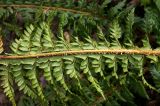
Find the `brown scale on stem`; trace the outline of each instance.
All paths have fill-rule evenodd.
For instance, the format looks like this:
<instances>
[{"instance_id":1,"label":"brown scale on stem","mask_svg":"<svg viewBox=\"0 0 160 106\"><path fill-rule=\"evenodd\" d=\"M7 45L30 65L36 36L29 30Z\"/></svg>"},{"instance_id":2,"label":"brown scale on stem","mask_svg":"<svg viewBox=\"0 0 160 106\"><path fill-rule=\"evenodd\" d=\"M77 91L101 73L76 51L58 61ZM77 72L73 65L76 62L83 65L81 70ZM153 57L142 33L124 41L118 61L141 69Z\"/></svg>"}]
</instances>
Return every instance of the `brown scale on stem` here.
<instances>
[{"instance_id":1,"label":"brown scale on stem","mask_svg":"<svg viewBox=\"0 0 160 106\"><path fill-rule=\"evenodd\" d=\"M3 48L3 43L1 35L0 38L0 55L2 53L4 49Z\"/></svg>"},{"instance_id":2,"label":"brown scale on stem","mask_svg":"<svg viewBox=\"0 0 160 106\"><path fill-rule=\"evenodd\" d=\"M75 51L77 50L73 51L69 51L55 52L48 53L34 54L18 55L7 56L5 55L0 55L0 59L16 59L31 58L37 58L44 57L59 56L72 55L87 54L130 54L130 55L134 54L137 55L135 54L140 55L154 55L159 56L160 54L160 50L139 50L123 49L117 49L119 50L113 49L108 49L104 50L83 50Z\"/></svg>"}]
</instances>

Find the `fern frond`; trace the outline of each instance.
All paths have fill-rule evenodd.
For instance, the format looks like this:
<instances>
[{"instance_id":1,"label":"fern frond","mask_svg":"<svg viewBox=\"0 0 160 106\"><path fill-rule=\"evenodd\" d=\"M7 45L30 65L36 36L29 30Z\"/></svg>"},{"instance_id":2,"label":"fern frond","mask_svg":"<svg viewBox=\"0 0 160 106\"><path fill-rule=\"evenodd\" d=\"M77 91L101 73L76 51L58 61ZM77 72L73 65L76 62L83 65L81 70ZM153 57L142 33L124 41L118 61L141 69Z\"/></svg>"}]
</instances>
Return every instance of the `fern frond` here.
<instances>
[{"instance_id":1,"label":"fern frond","mask_svg":"<svg viewBox=\"0 0 160 106\"><path fill-rule=\"evenodd\" d=\"M78 0L80 1L72 0L64 1L58 0L50 1L41 1L41 7L38 2L31 0L27 1L11 0L0 2L1 3L5 3L0 5L1 9L0 19L4 19L6 23L2 23L2 30L4 26L4 33L11 33L12 29L5 31L5 27L7 27L7 23L12 22L16 17L18 23L16 26L22 27L19 31L24 30L23 34L14 32L13 34L18 34L10 45L11 50L8 54L4 49L4 55L0 55L0 74L2 81L2 86L6 94L10 99L13 105L16 106L12 80L14 80L20 90L25 94L35 100L39 100L44 105L60 104L65 105L80 102L81 105L103 103L106 105L121 105L121 103L125 103L128 105L134 105L134 94L137 94L148 99L150 99L145 89L147 87L156 91L159 93L158 86L155 87L148 82L147 81L144 76L145 72L145 68L144 64L150 65L153 64L157 64L159 61L158 57L160 54L159 48L154 49L150 43L150 35L152 32L159 33L158 28L160 26L155 23L158 18L157 12L151 9L146 9L145 17L140 21L143 27L140 27L140 30L144 31L144 35L138 43L141 45L136 44L135 40L136 38L134 28L137 23L137 18L134 7L126 5L127 0L117 1L113 7L107 6L112 4L113 1L107 0L100 1L96 4L96 0L92 1ZM155 79L159 73L152 69L152 74ZM15 11L16 15L11 22L7 17L11 17ZM39 77L44 77L45 85L41 84L42 82ZM6 6L13 7L8 10L4 10ZM109 15L107 20L101 17ZM153 17L148 14L154 12ZM121 18L126 16L126 18L121 19ZM109 10L107 13L105 9ZM22 25L26 27L23 29Z\"/></svg>"},{"instance_id":2,"label":"fern frond","mask_svg":"<svg viewBox=\"0 0 160 106\"><path fill-rule=\"evenodd\" d=\"M118 20L114 20L112 23L112 24L110 28L110 34L112 35L110 35L112 42L111 43L111 47L114 48L121 48L121 45L118 39L121 38L122 33L121 30L120 26L119 25Z\"/></svg>"},{"instance_id":3,"label":"fern frond","mask_svg":"<svg viewBox=\"0 0 160 106\"><path fill-rule=\"evenodd\" d=\"M16 106L15 96L13 88L13 81L11 75L11 70L9 65L7 64L9 63L4 63L6 64L2 64L4 65L0 67L0 71L1 81L2 81L1 86L3 87L4 91L4 92L8 98L9 98L13 105L14 106Z\"/></svg>"},{"instance_id":4,"label":"fern frond","mask_svg":"<svg viewBox=\"0 0 160 106\"><path fill-rule=\"evenodd\" d=\"M60 58L53 58L56 59L52 61L54 61L54 64L51 66L55 67L53 69L53 76L55 77L56 81L60 83L63 87L64 89L69 91L69 89L66 83L65 82L63 70L64 64L63 60L59 57ZM55 64L57 65L54 65Z\"/></svg>"},{"instance_id":5,"label":"fern frond","mask_svg":"<svg viewBox=\"0 0 160 106\"><path fill-rule=\"evenodd\" d=\"M128 15L126 19L126 28L125 26L126 30L125 34L126 32L125 37L126 42L125 43L127 47L134 47L133 42L131 39L133 39L133 32L132 34L134 21L135 20L134 17L135 19L134 14L135 9L133 9L129 12L131 13L128 13Z\"/></svg>"},{"instance_id":6,"label":"fern frond","mask_svg":"<svg viewBox=\"0 0 160 106\"><path fill-rule=\"evenodd\" d=\"M34 64L35 60L34 59L33 60L23 60L23 64L27 64L30 65L30 66L27 71L26 76L31 82L31 84L34 90L35 89L36 89L38 94L38 97L39 95L42 101L46 101L45 98L44 94L43 93L41 85L40 85L38 80L37 77L38 79L37 74L36 70L37 72L37 70L35 66L34 67L35 62ZM32 61L32 64L31 62Z\"/></svg>"},{"instance_id":7,"label":"fern frond","mask_svg":"<svg viewBox=\"0 0 160 106\"><path fill-rule=\"evenodd\" d=\"M83 60L81 64L80 69L82 69L84 74L85 74L88 80L90 81L97 91L98 92L101 94L104 99L106 99L102 90L99 84L98 83L98 82L93 76L90 70L89 63L90 65L88 57L83 56L83 57L80 58L83 59Z\"/></svg>"},{"instance_id":8,"label":"fern frond","mask_svg":"<svg viewBox=\"0 0 160 106\"><path fill-rule=\"evenodd\" d=\"M37 96L34 91L30 89L30 86L28 86L24 77L23 78L24 74L23 76L22 66L20 65L14 65L12 66L13 74L14 78L15 76L15 81L19 87L19 90L23 90L23 92L32 98L36 98Z\"/></svg>"}]
</instances>

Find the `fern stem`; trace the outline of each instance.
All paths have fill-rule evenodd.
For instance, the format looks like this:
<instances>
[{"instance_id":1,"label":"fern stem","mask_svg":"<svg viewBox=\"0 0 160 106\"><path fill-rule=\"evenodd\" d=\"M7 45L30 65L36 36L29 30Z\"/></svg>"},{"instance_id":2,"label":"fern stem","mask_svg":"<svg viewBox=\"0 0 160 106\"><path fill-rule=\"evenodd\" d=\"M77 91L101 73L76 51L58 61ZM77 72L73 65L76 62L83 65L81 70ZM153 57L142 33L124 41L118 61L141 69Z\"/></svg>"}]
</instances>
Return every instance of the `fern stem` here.
<instances>
[{"instance_id":1,"label":"fern stem","mask_svg":"<svg viewBox=\"0 0 160 106\"><path fill-rule=\"evenodd\" d=\"M69 12L80 14L82 14L88 16L95 16L95 14L91 13L92 12L81 11L74 9L65 8L61 7L46 6L38 6L33 4L27 5L22 5L14 4L10 5L4 4L0 4L0 7L7 7L22 8L44 8L42 9L46 11L51 10L55 10ZM96 16L102 19L106 19L106 17L100 16Z\"/></svg>"},{"instance_id":2,"label":"fern stem","mask_svg":"<svg viewBox=\"0 0 160 106\"><path fill-rule=\"evenodd\" d=\"M8 56L4 55L0 55L0 59L16 59L31 58L35 58L44 57L59 56L71 55L86 54L133 54L137 55L135 54L140 55L160 55L160 50L138 50L134 49L136 50L122 49L107 49L105 50L83 50L67 51L57 52L45 53L35 54L19 55L12 55Z\"/></svg>"}]
</instances>

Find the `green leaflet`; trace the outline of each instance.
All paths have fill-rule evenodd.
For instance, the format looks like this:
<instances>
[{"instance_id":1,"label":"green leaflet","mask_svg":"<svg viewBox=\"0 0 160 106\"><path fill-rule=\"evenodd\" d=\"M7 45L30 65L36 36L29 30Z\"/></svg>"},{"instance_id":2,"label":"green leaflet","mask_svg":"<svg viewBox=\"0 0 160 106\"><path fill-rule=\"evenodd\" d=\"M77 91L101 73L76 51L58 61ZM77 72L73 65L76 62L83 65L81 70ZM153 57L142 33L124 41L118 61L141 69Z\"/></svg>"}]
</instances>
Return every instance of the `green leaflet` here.
<instances>
[{"instance_id":1,"label":"green leaflet","mask_svg":"<svg viewBox=\"0 0 160 106\"><path fill-rule=\"evenodd\" d=\"M126 102L126 101L121 95L119 92L115 91L114 94L118 99L124 102Z\"/></svg>"},{"instance_id":2,"label":"green leaflet","mask_svg":"<svg viewBox=\"0 0 160 106\"><path fill-rule=\"evenodd\" d=\"M160 4L159 6L160 2L160 1L156 0L154 0L155 3L158 9L160 10Z\"/></svg>"},{"instance_id":3,"label":"green leaflet","mask_svg":"<svg viewBox=\"0 0 160 106\"><path fill-rule=\"evenodd\" d=\"M140 81L138 81L134 78L132 77L130 81L131 85L132 83L134 87L133 89L135 93L136 92L143 97L149 99L149 97L143 85Z\"/></svg>"},{"instance_id":4,"label":"green leaflet","mask_svg":"<svg viewBox=\"0 0 160 106\"><path fill-rule=\"evenodd\" d=\"M53 71L53 76L55 77L56 81L60 83L63 87L64 89L69 91L69 90L65 82L63 70L63 66L64 64L62 59L60 58L58 58L57 61L61 63L60 64L56 66L54 66Z\"/></svg>"},{"instance_id":5,"label":"green leaflet","mask_svg":"<svg viewBox=\"0 0 160 106\"><path fill-rule=\"evenodd\" d=\"M122 10L122 9L125 5L126 0L123 0L121 1L116 5L111 8L110 9L108 12L109 16L113 18L114 16L118 15L119 11Z\"/></svg>"},{"instance_id":6,"label":"green leaflet","mask_svg":"<svg viewBox=\"0 0 160 106\"><path fill-rule=\"evenodd\" d=\"M34 67L30 70L28 70L28 73L27 71L26 75L29 79L31 82L33 88L37 90L38 95L42 101L42 103L45 103L47 105L48 104L43 93L42 88L42 87L39 83L36 75L36 71Z\"/></svg>"},{"instance_id":7,"label":"green leaflet","mask_svg":"<svg viewBox=\"0 0 160 106\"><path fill-rule=\"evenodd\" d=\"M2 81L1 85L4 89L4 92L9 99L12 103L13 106L16 106L15 97L14 91L13 88L13 83L10 72L10 68L7 64L6 66L0 66L3 67L3 71L1 67L1 70L0 74L1 76L1 81Z\"/></svg>"},{"instance_id":8,"label":"green leaflet","mask_svg":"<svg viewBox=\"0 0 160 106\"><path fill-rule=\"evenodd\" d=\"M152 65L150 67L150 71L153 77L154 82L156 86L156 89L157 87L159 91L160 85L159 81L160 79L159 75L160 76L159 70L159 66L154 65L156 66Z\"/></svg>"},{"instance_id":9,"label":"green leaflet","mask_svg":"<svg viewBox=\"0 0 160 106\"><path fill-rule=\"evenodd\" d=\"M87 78L92 84L96 89L102 96L105 100L106 99L104 94L100 86L97 82L97 80L93 77L91 72L90 71L89 62L87 57L86 59L82 61L80 68L82 69L84 74L86 74Z\"/></svg>"},{"instance_id":10,"label":"green leaflet","mask_svg":"<svg viewBox=\"0 0 160 106\"><path fill-rule=\"evenodd\" d=\"M112 35L110 35L112 42L111 41L111 46L109 47L114 48L116 49L117 47L117 49L122 47L121 46L121 45L118 39L121 38L122 33L121 30L121 26L120 28L117 18L115 21L114 19L110 28L110 34Z\"/></svg>"},{"instance_id":11,"label":"green leaflet","mask_svg":"<svg viewBox=\"0 0 160 106\"><path fill-rule=\"evenodd\" d=\"M126 20L126 24L125 28L126 28L124 41L126 46L129 47L134 47L133 40L132 41L133 37L133 31L132 33L134 22L135 24L135 16L134 15L135 9L132 9L128 14Z\"/></svg>"},{"instance_id":12,"label":"green leaflet","mask_svg":"<svg viewBox=\"0 0 160 106\"><path fill-rule=\"evenodd\" d=\"M29 96L33 98L36 98L37 95L34 93L35 92L30 89L30 86L27 85L29 84L27 84L23 75L22 66L21 65L17 66L19 65L13 65L12 70L13 70L13 74L15 78L15 81L19 87L20 90L24 90L22 91L27 94Z\"/></svg>"},{"instance_id":13,"label":"green leaflet","mask_svg":"<svg viewBox=\"0 0 160 106\"><path fill-rule=\"evenodd\" d=\"M112 75L117 79L118 79L117 70L117 65L116 56L114 55L104 55L105 59L106 58L105 62L107 63L109 68L113 68Z\"/></svg>"}]
</instances>

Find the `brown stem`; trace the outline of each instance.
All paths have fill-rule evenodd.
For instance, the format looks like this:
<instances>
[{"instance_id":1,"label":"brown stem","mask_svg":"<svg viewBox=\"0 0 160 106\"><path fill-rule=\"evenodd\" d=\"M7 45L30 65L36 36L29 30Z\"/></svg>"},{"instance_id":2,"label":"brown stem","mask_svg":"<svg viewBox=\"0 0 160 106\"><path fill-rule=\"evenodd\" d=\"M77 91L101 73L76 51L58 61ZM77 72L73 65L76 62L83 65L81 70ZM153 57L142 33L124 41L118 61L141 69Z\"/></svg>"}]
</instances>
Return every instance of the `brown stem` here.
<instances>
[{"instance_id":1,"label":"brown stem","mask_svg":"<svg viewBox=\"0 0 160 106\"><path fill-rule=\"evenodd\" d=\"M81 14L88 16L92 16L92 13L87 12L83 11L76 10L74 9L70 9L61 7L57 7L45 6L29 5L20 5L14 4L10 5L0 4L0 7L9 7L22 8L40 8L40 7L44 9L45 10L56 10L69 12ZM105 17L98 17L101 18L105 19Z\"/></svg>"},{"instance_id":2,"label":"brown stem","mask_svg":"<svg viewBox=\"0 0 160 106\"><path fill-rule=\"evenodd\" d=\"M35 58L44 57L59 56L72 55L87 54L122 54L120 55L125 54L130 54L145 55L158 55L156 56L160 55L160 50L139 50L123 49L108 49L104 50L81 50L69 51L55 52L47 53L33 54L17 55L12 55L8 56L4 55L0 55L0 59L15 59L30 58Z\"/></svg>"}]
</instances>

